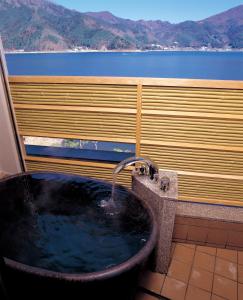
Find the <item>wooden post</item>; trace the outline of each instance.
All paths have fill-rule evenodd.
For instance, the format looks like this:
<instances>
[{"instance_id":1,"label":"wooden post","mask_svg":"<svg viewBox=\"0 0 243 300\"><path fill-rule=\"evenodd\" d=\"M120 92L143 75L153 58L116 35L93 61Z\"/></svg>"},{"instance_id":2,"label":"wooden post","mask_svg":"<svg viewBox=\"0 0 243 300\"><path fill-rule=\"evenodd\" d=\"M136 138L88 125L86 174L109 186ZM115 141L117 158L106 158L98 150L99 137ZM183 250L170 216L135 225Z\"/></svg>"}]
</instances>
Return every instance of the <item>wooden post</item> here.
<instances>
[{"instance_id":1,"label":"wooden post","mask_svg":"<svg viewBox=\"0 0 243 300\"><path fill-rule=\"evenodd\" d=\"M140 156L140 152L141 136L141 122L142 114L141 116L142 110L142 84L138 84L137 87L137 108L136 125L136 156Z\"/></svg>"}]
</instances>

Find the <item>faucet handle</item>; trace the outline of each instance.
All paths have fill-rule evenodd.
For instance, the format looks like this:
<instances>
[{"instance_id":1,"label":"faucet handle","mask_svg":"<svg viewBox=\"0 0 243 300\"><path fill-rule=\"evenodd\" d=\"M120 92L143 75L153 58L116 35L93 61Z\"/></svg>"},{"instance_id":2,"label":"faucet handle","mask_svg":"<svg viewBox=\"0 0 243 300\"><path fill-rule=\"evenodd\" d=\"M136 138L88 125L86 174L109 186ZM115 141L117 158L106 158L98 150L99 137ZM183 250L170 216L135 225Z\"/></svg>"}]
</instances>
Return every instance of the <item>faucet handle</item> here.
<instances>
[{"instance_id":1,"label":"faucet handle","mask_svg":"<svg viewBox=\"0 0 243 300\"><path fill-rule=\"evenodd\" d=\"M135 170L138 175L147 175L148 173L148 169L145 164L142 163L141 165L136 167Z\"/></svg>"},{"instance_id":2,"label":"faucet handle","mask_svg":"<svg viewBox=\"0 0 243 300\"><path fill-rule=\"evenodd\" d=\"M154 179L156 180L157 176L155 176L159 173L158 168L152 165L149 165L149 175L151 180L155 180Z\"/></svg>"},{"instance_id":3,"label":"faucet handle","mask_svg":"<svg viewBox=\"0 0 243 300\"><path fill-rule=\"evenodd\" d=\"M169 191L170 187L170 178L166 176L163 176L160 180L160 189L165 193Z\"/></svg>"}]
</instances>

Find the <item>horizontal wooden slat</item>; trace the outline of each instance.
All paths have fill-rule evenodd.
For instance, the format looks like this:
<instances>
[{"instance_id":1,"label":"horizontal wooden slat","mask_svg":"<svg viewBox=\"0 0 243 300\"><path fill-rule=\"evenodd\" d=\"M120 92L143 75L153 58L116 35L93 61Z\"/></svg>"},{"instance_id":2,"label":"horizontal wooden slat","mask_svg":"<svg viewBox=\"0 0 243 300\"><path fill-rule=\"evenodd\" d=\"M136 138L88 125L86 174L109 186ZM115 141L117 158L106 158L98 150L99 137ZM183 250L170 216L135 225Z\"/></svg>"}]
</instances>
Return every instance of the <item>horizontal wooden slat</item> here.
<instances>
[{"instance_id":1,"label":"horizontal wooden slat","mask_svg":"<svg viewBox=\"0 0 243 300\"><path fill-rule=\"evenodd\" d=\"M185 171L206 173L226 175L233 175L242 176L242 183L243 181L243 152L235 152L199 149L181 148L163 146L147 145L141 144L141 156L148 156L158 163L162 169L168 169L178 171Z\"/></svg>"},{"instance_id":2,"label":"horizontal wooden slat","mask_svg":"<svg viewBox=\"0 0 243 300\"><path fill-rule=\"evenodd\" d=\"M179 199L186 200L190 201L191 198L194 201L203 202L218 203L227 202L228 204L237 202L239 205L243 205L243 187L242 180L234 180L218 178L212 178L196 176L179 175Z\"/></svg>"},{"instance_id":3,"label":"horizontal wooden slat","mask_svg":"<svg viewBox=\"0 0 243 300\"><path fill-rule=\"evenodd\" d=\"M87 77L77 76L10 76L9 79L10 83L53 83L59 84L63 83L80 84L97 84L132 85L136 85L141 84L144 86L164 86L173 87L177 86L179 87L204 88L227 89L243 89L243 81L217 80L184 79L164 78L146 78L138 77L140 78L130 77L95 77L91 76Z\"/></svg>"},{"instance_id":4,"label":"horizontal wooden slat","mask_svg":"<svg viewBox=\"0 0 243 300\"><path fill-rule=\"evenodd\" d=\"M150 115L142 115L141 139L156 141L167 141L182 142L219 145L226 145L242 147L243 145L243 122L240 120L227 120L196 118L171 117Z\"/></svg>"},{"instance_id":5,"label":"horizontal wooden slat","mask_svg":"<svg viewBox=\"0 0 243 300\"><path fill-rule=\"evenodd\" d=\"M10 84L14 104L18 104L51 105L65 105L77 107L92 107L96 108L103 107L109 108L136 109L136 86L116 85L79 84L81 85L73 84L55 84Z\"/></svg>"},{"instance_id":6,"label":"horizontal wooden slat","mask_svg":"<svg viewBox=\"0 0 243 300\"><path fill-rule=\"evenodd\" d=\"M161 146L176 147L174 148L179 150L179 148L199 149L212 150L226 151L233 152L243 152L243 147L239 147L228 145L223 145L206 144L198 143L180 142L176 141L150 140L143 139L142 142L145 145L150 145L151 147L156 146Z\"/></svg>"},{"instance_id":7,"label":"horizontal wooden slat","mask_svg":"<svg viewBox=\"0 0 243 300\"><path fill-rule=\"evenodd\" d=\"M109 142L109 138L135 138L136 119L132 116L126 114L118 113L82 112L59 111L39 110L17 109L16 112L17 121L20 131L24 133L28 131L36 131L44 133L60 134L67 133L78 136L84 134L90 136L94 141L96 137L102 137Z\"/></svg>"},{"instance_id":8,"label":"horizontal wooden slat","mask_svg":"<svg viewBox=\"0 0 243 300\"><path fill-rule=\"evenodd\" d=\"M179 201L186 202L191 202L207 204L211 204L231 206L238 207L242 207L243 205L242 201L226 200L219 199L215 200L214 198L209 199L211 200L204 198L199 198L191 196L189 200L188 196L180 196L179 199L180 197Z\"/></svg>"},{"instance_id":9,"label":"horizontal wooden slat","mask_svg":"<svg viewBox=\"0 0 243 300\"><path fill-rule=\"evenodd\" d=\"M158 110L154 110L156 109L150 110L144 109L143 112L144 115L154 115L162 117L171 116L178 117L191 118L196 118L215 119L222 119L233 120L231 119L238 120L243 120L243 114L239 114L219 113L213 113L207 112L200 113L202 112L181 111L169 111L163 110L165 111Z\"/></svg>"},{"instance_id":10,"label":"horizontal wooden slat","mask_svg":"<svg viewBox=\"0 0 243 300\"><path fill-rule=\"evenodd\" d=\"M33 158L26 158L26 165L28 171L50 171L68 173L74 174L82 176L86 176L97 179L106 180L112 183L112 169L115 165L104 165L104 164L84 162L80 163L74 160L70 160L67 164L67 160L54 159L50 159L46 158L41 160L37 158L37 159ZM124 185L130 188L131 186L131 171L124 170L122 173L120 173L117 179L117 183Z\"/></svg>"},{"instance_id":11,"label":"horizontal wooden slat","mask_svg":"<svg viewBox=\"0 0 243 300\"><path fill-rule=\"evenodd\" d=\"M150 110L156 110L158 114L160 111L164 113L168 111L174 111L174 113L184 112L189 113L189 112L210 114L214 113L219 114L226 114L238 115L243 114L243 90L216 89L212 89L204 88L206 89L186 88L180 87L176 88L160 87L147 87L147 86L143 88L143 109Z\"/></svg>"},{"instance_id":12,"label":"horizontal wooden slat","mask_svg":"<svg viewBox=\"0 0 243 300\"><path fill-rule=\"evenodd\" d=\"M108 163L93 161L86 161L70 159L61 158L49 157L31 156L27 155L23 158L26 160L36 162L48 162L57 164L74 165L85 167L89 167L90 166L96 168L101 168L113 170L115 166L116 165L112 163Z\"/></svg>"},{"instance_id":13,"label":"horizontal wooden slat","mask_svg":"<svg viewBox=\"0 0 243 300\"><path fill-rule=\"evenodd\" d=\"M27 109L33 111L45 110L52 111L59 111L78 112L95 112L116 113L127 114L131 114L135 115L137 110L133 109L113 108L93 107L77 107L71 106L65 105L67 106L55 105L42 105L22 104L15 104L14 107L16 110L19 109Z\"/></svg>"}]
</instances>

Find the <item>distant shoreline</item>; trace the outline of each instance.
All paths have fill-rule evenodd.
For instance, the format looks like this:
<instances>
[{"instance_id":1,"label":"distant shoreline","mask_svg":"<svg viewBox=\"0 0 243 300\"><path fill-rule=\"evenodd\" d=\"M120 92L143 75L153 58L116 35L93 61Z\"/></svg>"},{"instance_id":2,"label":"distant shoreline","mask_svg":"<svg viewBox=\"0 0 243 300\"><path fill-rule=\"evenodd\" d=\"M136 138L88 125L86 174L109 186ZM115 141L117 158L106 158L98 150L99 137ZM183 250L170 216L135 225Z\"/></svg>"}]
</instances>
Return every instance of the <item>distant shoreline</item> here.
<instances>
[{"instance_id":1,"label":"distant shoreline","mask_svg":"<svg viewBox=\"0 0 243 300\"><path fill-rule=\"evenodd\" d=\"M230 52L228 53L235 52L243 52L243 49L205 49L207 50L199 49L167 49L165 50L162 49L158 50L84 50L74 51L70 50L50 51L5 51L5 54L56 54L61 53L59 54L72 53L137 53L156 52L227 52L225 53Z\"/></svg>"}]
</instances>

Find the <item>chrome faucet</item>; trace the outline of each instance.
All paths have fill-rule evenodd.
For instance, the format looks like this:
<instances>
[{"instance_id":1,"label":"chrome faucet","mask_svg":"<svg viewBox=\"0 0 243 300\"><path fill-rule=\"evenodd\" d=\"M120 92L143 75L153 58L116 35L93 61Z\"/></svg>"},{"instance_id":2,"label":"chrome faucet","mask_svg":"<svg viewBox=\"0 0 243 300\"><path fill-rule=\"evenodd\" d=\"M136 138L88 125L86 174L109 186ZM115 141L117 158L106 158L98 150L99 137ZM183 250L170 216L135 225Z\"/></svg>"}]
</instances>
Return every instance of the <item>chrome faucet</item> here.
<instances>
[{"instance_id":1,"label":"chrome faucet","mask_svg":"<svg viewBox=\"0 0 243 300\"><path fill-rule=\"evenodd\" d=\"M136 163L140 163L141 165L139 169L140 173L140 174L147 175L149 176L152 181L158 177L159 169L156 163L149 159L150 158L136 157L131 157L122 161L114 168L113 173L113 174L117 174L119 173L125 168Z\"/></svg>"}]
</instances>

